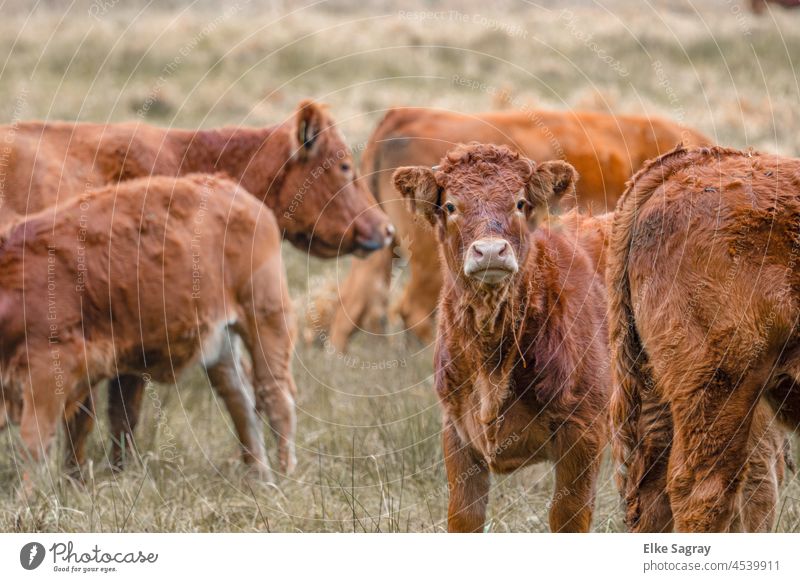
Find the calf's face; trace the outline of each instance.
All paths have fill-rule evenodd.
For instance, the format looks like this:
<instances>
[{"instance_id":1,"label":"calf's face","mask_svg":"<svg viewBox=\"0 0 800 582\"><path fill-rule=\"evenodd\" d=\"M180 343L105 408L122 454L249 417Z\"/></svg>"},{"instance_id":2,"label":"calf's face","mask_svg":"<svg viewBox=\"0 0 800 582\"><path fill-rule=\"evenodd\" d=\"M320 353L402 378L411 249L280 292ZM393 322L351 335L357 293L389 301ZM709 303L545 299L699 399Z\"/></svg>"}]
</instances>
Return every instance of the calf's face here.
<instances>
[{"instance_id":1,"label":"calf's face","mask_svg":"<svg viewBox=\"0 0 800 582\"><path fill-rule=\"evenodd\" d=\"M323 107L312 102L303 102L298 109L293 130L294 143L292 160L288 163L281 187L281 207L276 214L286 237L293 245L314 255L325 258L348 253L364 256L389 244L393 238L394 230L387 216L378 206L373 196L361 181L357 179L352 155L342 135Z\"/></svg>"},{"instance_id":2,"label":"calf's face","mask_svg":"<svg viewBox=\"0 0 800 582\"><path fill-rule=\"evenodd\" d=\"M471 144L450 150L439 167L431 168L423 166L399 168L394 175L395 186L410 203L412 210L422 216L437 228L445 260L450 271L471 285L493 287L510 282L526 259L529 251L529 232L553 198L561 196L573 187L578 175L567 162L555 161L537 164L520 156L505 146Z\"/></svg>"}]
</instances>

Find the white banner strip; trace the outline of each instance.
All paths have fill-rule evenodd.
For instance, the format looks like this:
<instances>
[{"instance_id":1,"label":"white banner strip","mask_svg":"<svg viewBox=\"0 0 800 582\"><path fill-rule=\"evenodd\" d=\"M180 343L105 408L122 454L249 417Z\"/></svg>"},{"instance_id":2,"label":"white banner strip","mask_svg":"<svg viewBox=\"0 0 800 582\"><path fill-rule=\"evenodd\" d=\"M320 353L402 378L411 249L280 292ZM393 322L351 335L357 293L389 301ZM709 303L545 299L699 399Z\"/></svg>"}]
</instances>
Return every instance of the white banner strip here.
<instances>
[{"instance_id":1,"label":"white banner strip","mask_svg":"<svg viewBox=\"0 0 800 582\"><path fill-rule=\"evenodd\" d=\"M527 579L642 580L800 580L799 536L790 534L646 535L618 534L503 534L475 535L408 534L0 534L0 569L5 580L33 580L96 579L113 581L178 580L189 575L224 582L255 576L260 580L380 581L473 580Z\"/></svg>"}]
</instances>

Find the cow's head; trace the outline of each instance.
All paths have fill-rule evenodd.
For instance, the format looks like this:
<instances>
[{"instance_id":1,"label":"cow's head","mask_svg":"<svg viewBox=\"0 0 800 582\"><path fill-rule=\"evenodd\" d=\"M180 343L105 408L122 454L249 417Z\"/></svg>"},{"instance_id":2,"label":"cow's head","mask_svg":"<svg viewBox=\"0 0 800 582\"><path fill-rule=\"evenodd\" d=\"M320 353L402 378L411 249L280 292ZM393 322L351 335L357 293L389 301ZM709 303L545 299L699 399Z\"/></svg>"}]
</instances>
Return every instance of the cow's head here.
<instances>
[{"instance_id":1,"label":"cow's head","mask_svg":"<svg viewBox=\"0 0 800 582\"><path fill-rule=\"evenodd\" d=\"M422 216L437 229L445 261L450 271L467 285L481 287L494 287L509 283L525 261L529 252L529 229L535 228L548 205L574 187L577 175L573 167L562 160L537 164L521 156L507 147L472 143L459 146L447 153L439 166L432 168L424 166L398 168L394 174L394 185L410 203L412 211Z\"/></svg>"},{"instance_id":2,"label":"cow's head","mask_svg":"<svg viewBox=\"0 0 800 582\"><path fill-rule=\"evenodd\" d=\"M357 177L352 154L341 133L324 107L311 101L302 101L294 117L283 130L288 132L290 144L290 156L276 185L277 199L269 203L276 215L286 238L295 246L316 256L329 257L350 253L364 256L389 244L395 232L386 214L380 210L372 194Z\"/></svg>"}]
</instances>

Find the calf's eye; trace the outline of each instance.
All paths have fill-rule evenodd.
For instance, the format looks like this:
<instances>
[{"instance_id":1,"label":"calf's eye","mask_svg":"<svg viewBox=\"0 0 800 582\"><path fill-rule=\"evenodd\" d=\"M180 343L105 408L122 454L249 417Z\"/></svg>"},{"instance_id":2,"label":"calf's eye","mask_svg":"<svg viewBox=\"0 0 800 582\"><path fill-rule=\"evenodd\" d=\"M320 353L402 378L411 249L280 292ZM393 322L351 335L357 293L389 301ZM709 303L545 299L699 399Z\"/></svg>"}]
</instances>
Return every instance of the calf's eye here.
<instances>
[{"instance_id":1,"label":"calf's eye","mask_svg":"<svg viewBox=\"0 0 800 582\"><path fill-rule=\"evenodd\" d=\"M526 203L524 199L520 199L517 203L516 208L521 211L525 208Z\"/></svg>"},{"instance_id":2,"label":"calf's eye","mask_svg":"<svg viewBox=\"0 0 800 582\"><path fill-rule=\"evenodd\" d=\"M456 209L454 205L454 204L447 202L444 206L444 207L448 214L452 214Z\"/></svg>"}]
</instances>

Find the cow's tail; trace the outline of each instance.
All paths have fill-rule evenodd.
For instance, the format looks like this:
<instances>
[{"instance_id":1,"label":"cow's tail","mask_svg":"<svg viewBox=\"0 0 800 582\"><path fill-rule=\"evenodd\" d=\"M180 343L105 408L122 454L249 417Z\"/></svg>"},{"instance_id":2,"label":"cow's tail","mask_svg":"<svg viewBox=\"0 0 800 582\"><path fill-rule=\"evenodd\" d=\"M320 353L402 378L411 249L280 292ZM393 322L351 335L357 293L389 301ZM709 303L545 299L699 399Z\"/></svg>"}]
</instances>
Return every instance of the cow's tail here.
<instances>
[{"instance_id":1,"label":"cow's tail","mask_svg":"<svg viewBox=\"0 0 800 582\"><path fill-rule=\"evenodd\" d=\"M637 329L628 270L636 223L640 210L676 165L680 166L687 150L680 145L670 152L649 162L632 178L617 205L613 223L606 275L609 300L609 337L611 350L613 386L610 409L613 433L612 448L614 459L619 466L618 481L622 492L631 491L631 484L626 482L628 477L636 479L630 472L639 473L647 465L646 460L636 457L644 454L641 449L643 434L648 429L642 425L642 404L654 384L646 353L643 348ZM645 295L648 289L642 288L640 295Z\"/></svg>"}]
</instances>

